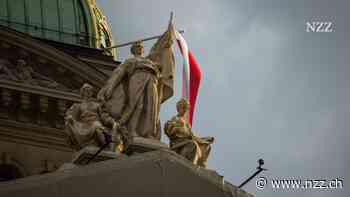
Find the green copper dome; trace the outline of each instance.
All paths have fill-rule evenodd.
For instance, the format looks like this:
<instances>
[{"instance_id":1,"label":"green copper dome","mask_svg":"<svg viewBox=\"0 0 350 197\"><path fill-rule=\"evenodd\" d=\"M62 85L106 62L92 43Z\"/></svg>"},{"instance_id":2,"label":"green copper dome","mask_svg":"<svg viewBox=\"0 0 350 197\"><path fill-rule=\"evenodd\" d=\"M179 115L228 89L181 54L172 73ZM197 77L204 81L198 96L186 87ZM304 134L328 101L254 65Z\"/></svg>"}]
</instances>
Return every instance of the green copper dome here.
<instances>
[{"instance_id":1,"label":"green copper dome","mask_svg":"<svg viewBox=\"0 0 350 197\"><path fill-rule=\"evenodd\" d=\"M0 0L0 25L6 26L31 35L37 37L71 44L80 45L93 48L103 48L111 46L113 43L111 32L105 17L99 9L97 8L95 0ZM113 50L113 55L116 55Z\"/></svg>"}]
</instances>

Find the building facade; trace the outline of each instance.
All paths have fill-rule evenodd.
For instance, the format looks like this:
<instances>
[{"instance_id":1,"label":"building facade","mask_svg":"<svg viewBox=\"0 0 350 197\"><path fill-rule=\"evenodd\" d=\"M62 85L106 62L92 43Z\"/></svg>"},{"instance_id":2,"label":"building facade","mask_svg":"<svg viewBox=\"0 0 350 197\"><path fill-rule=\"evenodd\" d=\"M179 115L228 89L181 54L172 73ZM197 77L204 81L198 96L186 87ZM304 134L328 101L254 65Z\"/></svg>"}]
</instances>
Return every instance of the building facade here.
<instances>
[{"instance_id":1,"label":"building facade","mask_svg":"<svg viewBox=\"0 0 350 197\"><path fill-rule=\"evenodd\" d=\"M97 151L76 153L68 146L68 137L64 130L64 117L67 110L73 103L82 101L78 93L85 82L91 84L97 91L106 83L111 73L121 63L116 61L117 50L103 50L113 45L113 38L106 18L96 4L95 0L0 0L0 196L36 197L45 196L82 196L89 197L105 195L128 196L200 196L251 197L253 196L225 181L223 177L214 171L195 165L183 157L169 149L167 145L157 141L139 137L132 140L124 154L117 154L111 151L105 151L106 156L96 157L93 164L85 166Z\"/></svg>"},{"instance_id":2,"label":"building facade","mask_svg":"<svg viewBox=\"0 0 350 197\"><path fill-rule=\"evenodd\" d=\"M91 84L98 90L108 78L109 73L119 64L116 60L116 50L104 51L103 48L111 46L113 41L110 29L107 23L106 18L93 0L0 0L0 150L0 180L4 181L53 171L65 162L69 161L72 156L72 150L67 146L65 134L63 130L64 124L64 116L66 109L79 100L79 88L86 82Z\"/></svg>"}]
</instances>

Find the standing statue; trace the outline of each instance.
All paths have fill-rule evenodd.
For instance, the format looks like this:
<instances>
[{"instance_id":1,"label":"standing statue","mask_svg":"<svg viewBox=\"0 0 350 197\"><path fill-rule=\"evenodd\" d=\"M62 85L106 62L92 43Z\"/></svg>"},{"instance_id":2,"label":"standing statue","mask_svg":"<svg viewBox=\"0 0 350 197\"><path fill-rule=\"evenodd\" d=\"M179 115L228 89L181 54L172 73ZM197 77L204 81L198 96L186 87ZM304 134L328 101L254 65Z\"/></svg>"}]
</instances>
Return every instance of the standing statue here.
<instances>
[{"instance_id":1,"label":"standing statue","mask_svg":"<svg viewBox=\"0 0 350 197\"><path fill-rule=\"evenodd\" d=\"M104 110L112 116L120 125L124 125L127 129L130 137L135 137L135 136L160 140L161 136L159 112L161 104L173 95L173 90L174 68L175 63L172 48L171 48L175 34L175 30L171 20L170 22L167 31L161 36L151 49L150 54L144 58L144 48L142 42L135 42L130 49L134 57L128 59L116 68L113 72L110 78L98 94L98 98L103 104Z\"/></svg>"},{"instance_id":2,"label":"standing statue","mask_svg":"<svg viewBox=\"0 0 350 197\"><path fill-rule=\"evenodd\" d=\"M170 120L165 123L164 129L166 134L170 140L170 148L176 152L192 162L193 164L198 165L202 167L206 167L207 160L210 153L211 147L210 145L214 142L214 138L212 137L201 138L194 135L192 131L191 127L185 116L188 111L189 107L189 103L186 99L182 99L176 104L178 114Z\"/></svg>"},{"instance_id":3,"label":"standing statue","mask_svg":"<svg viewBox=\"0 0 350 197\"><path fill-rule=\"evenodd\" d=\"M88 145L95 145L101 147L113 140L117 146L123 143L122 140L123 139L122 134L118 133L117 131L119 128L115 121L110 117L106 114L102 112L100 103L94 101L93 97L93 87L88 84L84 84L80 90L81 96L83 100L82 103L72 105L70 109L66 113L65 119L66 129L69 139L69 143L74 149L79 150L83 148Z\"/></svg>"}]
</instances>

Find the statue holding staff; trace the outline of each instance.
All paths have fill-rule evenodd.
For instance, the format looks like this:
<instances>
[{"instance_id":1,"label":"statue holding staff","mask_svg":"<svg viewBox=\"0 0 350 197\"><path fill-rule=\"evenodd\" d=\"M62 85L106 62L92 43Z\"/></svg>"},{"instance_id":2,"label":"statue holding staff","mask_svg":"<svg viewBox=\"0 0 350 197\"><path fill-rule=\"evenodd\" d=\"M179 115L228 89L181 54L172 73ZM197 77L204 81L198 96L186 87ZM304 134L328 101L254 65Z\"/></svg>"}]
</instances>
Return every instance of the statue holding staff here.
<instances>
[{"instance_id":1,"label":"statue holding staff","mask_svg":"<svg viewBox=\"0 0 350 197\"><path fill-rule=\"evenodd\" d=\"M161 136L159 114L161 104L173 95L174 71L175 64L173 55L172 46L175 34L175 30L171 19L169 23L168 28L165 33L161 36L153 46L148 56L144 57L144 48L142 42L135 42L131 48L132 58L128 59L116 68L113 72L110 78L98 94L98 98L103 104L104 111L108 113L116 120L118 124L126 127L130 137L135 136L160 140Z\"/></svg>"}]
</instances>

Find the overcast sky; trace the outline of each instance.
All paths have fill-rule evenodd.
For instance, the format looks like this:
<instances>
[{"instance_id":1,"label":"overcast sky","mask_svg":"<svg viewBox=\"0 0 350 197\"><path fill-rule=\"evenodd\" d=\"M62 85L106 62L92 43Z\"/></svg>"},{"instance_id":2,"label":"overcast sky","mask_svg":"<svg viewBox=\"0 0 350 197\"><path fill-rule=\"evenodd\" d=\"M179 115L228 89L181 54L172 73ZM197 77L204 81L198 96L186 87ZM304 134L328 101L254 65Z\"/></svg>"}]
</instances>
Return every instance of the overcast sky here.
<instances>
[{"instance_id":1,"label":"overcast sky","mask_svg":"<svg viewBox=\"0 0 350 197\"><path fill-rule=\"evenodd\" d=\"M334 196L339 197L349 197L350 163L350 81L350 25L350 0L201 0L149 0L145 1L133 0L96 0L112 26L114 41L121 43L159 34L166 29L170 11L174 11L176 28L186 30L184 36L201 67L203 75L194 122L194 129L197 134L203 136L212 136L216 138L209 161L209 168L216 170L232 183L238 185L254 172L259 158L263 158L269 171L260 174L270 180L274 178L327 179L342 178L344 189L272 190L269 182L264 190L256 190L255 179L243 188L258 197L264 196L277 197L283 196L318 197ZM175 114L175 103L180 96L180 75L178 75L176 95L166 104L162 106L161 115L163 123ZM306 32L306 22L333 22L333 33L316 33ZM119 60L125 60L129 55L129 48L119 49ZM181 57L177 55L177 66L178 74L182 64ZM151 46L152 42L147 42L147 50ZM162 141L167 142L166 136Z\"/></svg>"}]
</instances>

